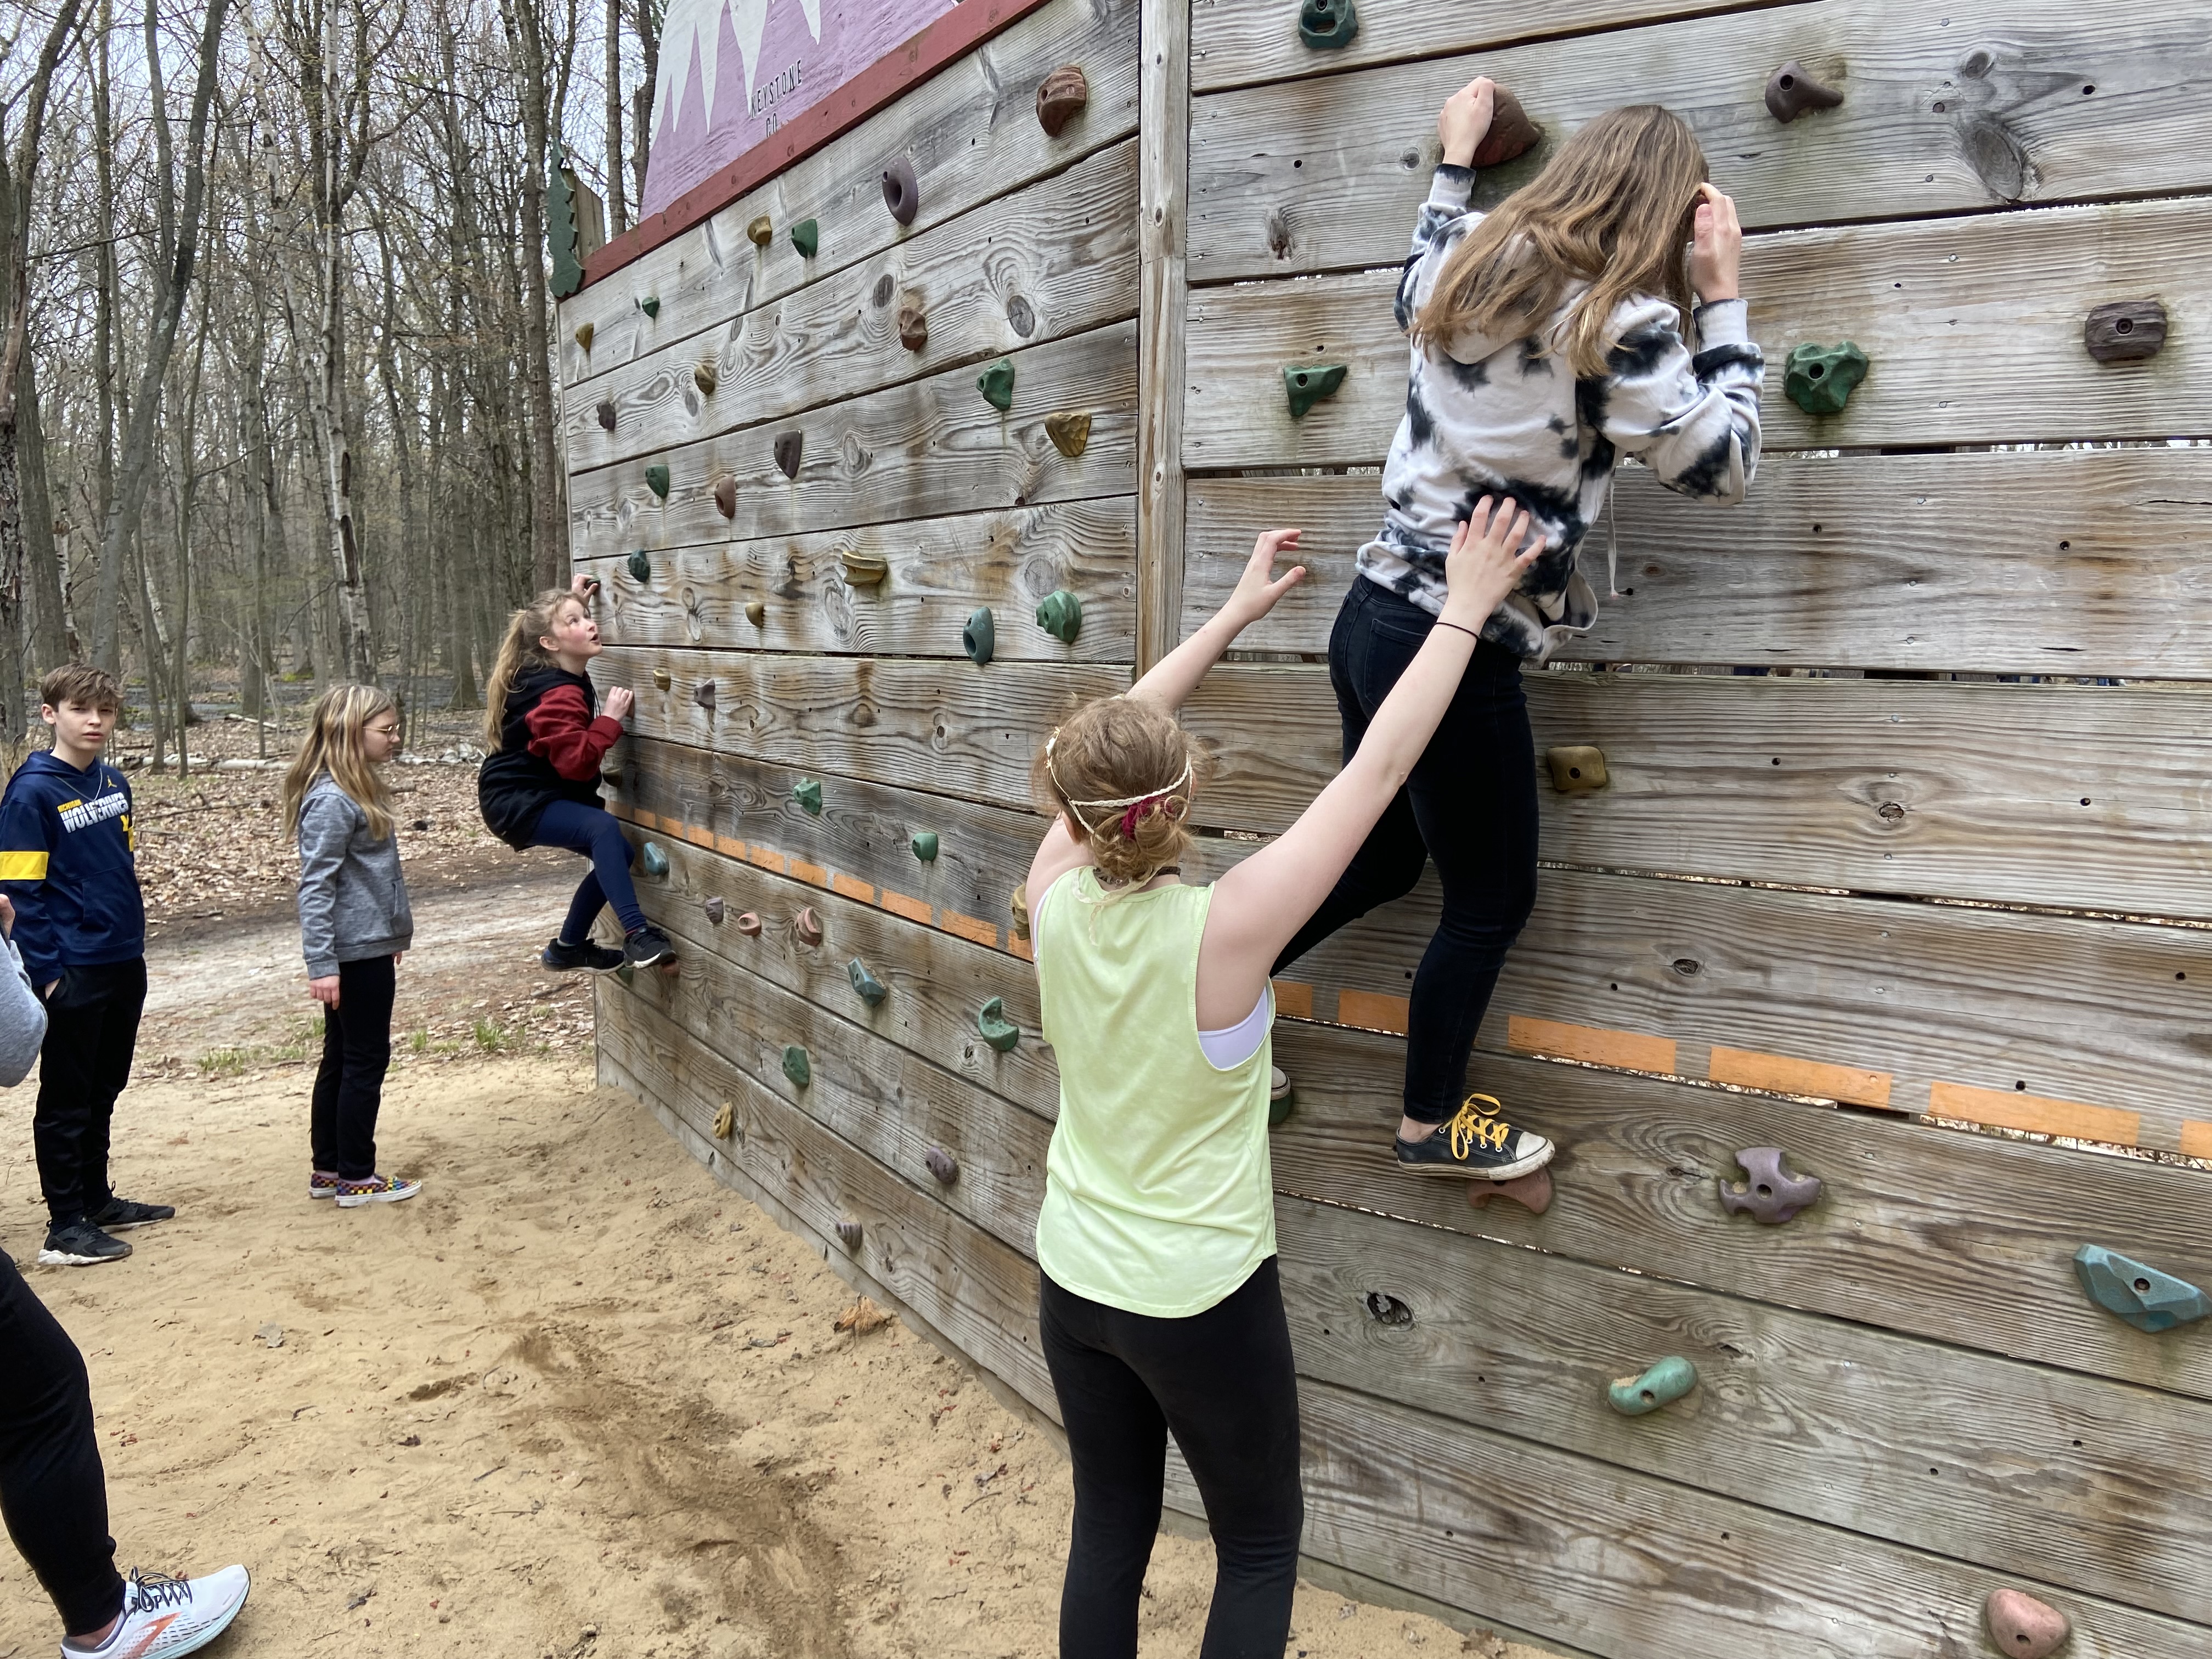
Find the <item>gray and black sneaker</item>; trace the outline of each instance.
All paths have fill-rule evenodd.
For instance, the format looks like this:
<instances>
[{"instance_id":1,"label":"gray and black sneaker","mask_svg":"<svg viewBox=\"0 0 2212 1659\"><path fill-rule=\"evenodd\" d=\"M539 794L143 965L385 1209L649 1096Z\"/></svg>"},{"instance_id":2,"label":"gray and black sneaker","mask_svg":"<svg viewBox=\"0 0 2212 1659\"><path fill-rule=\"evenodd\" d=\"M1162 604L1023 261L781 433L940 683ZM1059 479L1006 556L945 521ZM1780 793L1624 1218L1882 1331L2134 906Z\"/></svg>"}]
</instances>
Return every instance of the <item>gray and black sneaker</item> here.
<instances>
[{"instance_id":1,"label":"gray and black sneaker","mask_svg":"<svg viewBox=\"0 0 2212 1659\"><path fill-rule=\"evenodd\" d=\"M50 1230L38 1258L40 1266L70 1266L96 1265L125 1258L133 1253L131 1244L113 1237L88 1220L81 1219Z\"/></svg>"},{"instance_id":2,"label":"gray and black sneaker","mask_svg":"<svg viewBox=\"0 0 2212 1659\"><path fill-rule=\"evenodd\" d=\"M1504 1119L1501 1103L1491 1096L1469 1095L1455 1115L1418 1142L1394 1137L1395 1156L1400 1167L1416 1174L1504 1182L1533 1173L1551 1161L1557 1148L1545 1137L1512 1126Z\"/></svg>"},{"instance_id":3,"label":"gray and black sneaker","mask_svg":"<svg viewBox=\"0 0 2212 1659\"><path fill-rule=\"evenodd\" d=\"M556 937L541 954L541 963L545 968L557 971L580 969L603 973L614 971L627 960L623 951L599 945L588 939L580 944L568 944Z\"/></svg>"},{"instance_id":4,"label":"gray and black sneaker","mask_svg":"<svg viewBox=\"0 0 2212 1659\"><path fill-rule=\"evenodd\" d=\"M672 943L664 933L649 924L627 935L623 953L624 958L632 968L643 968L654 965L673 957L675 953Z\"/></svg>"},{"instance_id":5,"label":"gray and black sneaker","mask_svg":"<svg viewBox=\"0 0 2212 1659\"><path fill-rule=\"evenodd\" d=\"M94 1226L112 1233L171 1219L176 1213L173 1206L142 1203L112 1195L107 1204L88 1218Z\"/></svg>"}]
</instances>

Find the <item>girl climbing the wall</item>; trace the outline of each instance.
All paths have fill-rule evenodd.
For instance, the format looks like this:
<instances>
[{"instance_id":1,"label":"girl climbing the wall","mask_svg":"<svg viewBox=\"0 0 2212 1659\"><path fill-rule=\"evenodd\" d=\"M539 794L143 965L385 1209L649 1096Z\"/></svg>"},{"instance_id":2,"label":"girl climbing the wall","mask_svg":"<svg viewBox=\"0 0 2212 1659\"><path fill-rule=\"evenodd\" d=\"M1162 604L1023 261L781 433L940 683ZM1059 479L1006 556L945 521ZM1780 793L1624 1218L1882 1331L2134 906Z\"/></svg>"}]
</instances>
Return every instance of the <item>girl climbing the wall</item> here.
<instances>
[{"instance_id":1,"label":"girl climbing the wall","mask_svg":"<svg viewBox=\"0 0 2212 1659\"><path fill-rule=\"evenodd\" d=\"M586 668L604 648L587 601L599 583L579 574L568 590L548 590L513 615L486 688L486 757L479 775L479 803L487 826L516 850L556 846L587 856L592 867L579 884L561 931L540 955L547 969L611 971L623 965L650 966L674 956L670 939L647 921L629 871L633 852L615 819L600 804L599 781L602 759L618 738L635 699L627 687L611 689L602 714ZM620 951L595 945L589 932L601 909L611 902L625 933Z\"/></svg>"},{"instance_id":2,"label":"girl climbing the wall","mask_svg":"<svg viewBox=\"0 0 2212 1659\"><path fill-rule=\"evenodd\" d=\"M1054 816L1024 884L1045 1038L1057 1052L1061 1097L1036 1236L1042 1341L1073 1458L1076 1511L1060 1623L1061 1659L1133 1659L1139 1597L1162 1505L1166 1435L1172 1432L1201 1491L1218 1554L1218 1577L1200 1659L1279 1659L1285 1648L1303 1519L1297 1387L1277 1273L1267 1126L1272 1063L1270 963L1332 887L1400 792L1456 693L1486 618L1537 557L1527 512L1486 497L1468 504L1439 563L1436 623L1408 655L1343 769L1287 832L1208 886L1183 885L1179 875L1204 757L1174 714L1224 651L1305 574L1302 567L1274 578L1273 559L1296 551L1298 531L1267 532L1222 611L1122 696L1084 705L1054 732L1037 761L1040 793Z\"/></svg>"},{"instance_id":3,"label":"girl climbing the wall","mask_svg":"<svg viewBox=\"0 0 2212 1659\"><path fill-rule=\"evenodd\" d=\"M1329 896L1280 953L1278 973L1352 920L1408 892L1432 858L1443 888L1442 918L1412 984L1403 1107L1394 1154L1409 1172L1505 1181L1534 1172L1553 1156L1547 1139L1511 1123L1493 1096L1462 1096L1472 1048L1506 954L1532 910L1537 878L1536 767L1520 670L1595 621L1595 595L1577 567L1581 544L1607 507L1617 457L1637 457L1668 489L1722 504L1742 499L1758 462L1763 356L1749 337L1738 282L1741 236L1733 202L1710 185L1703 151L1681 119L1656 105L1626 106L1600 116L1567 138L1535 179L1486 215L1469 210L1474 155L1490 126L1495 87L1480 77L1449 100L1438 120L1443 156L1417 222L1395 310L1413 342L1407 400L1382 478L1386 513L1378 535L1363 547L1332 634L1328 657L1347 766L1371 739L1378 709L1436 628L1447 602L1446 549L1479 499L1509 495L1528 509L1546 550L1480 625L1480 641L1434 738Z\"/></svg>"},{"instance_id":4,"label":"girl climbing the wall","mask_svg":"<svg viewBox=\"0 0 2212 1659\"><path fill-rule=\"evenodd\" d=\"M421 1191L421 1182L376 1171L375 1130L389 1058L398 964L411 943L412 921L395 833L390 788L381 771L401 746L400 712L391 696L374 685L340 685L325 691L312 708L307 732L280 787L285 829L295 836L301 861L298 905L310 993L324 1009L324 1042L311 1104L311 1198L334 1198L339 1208L406 1200Z\"/></svg>"}]
</instances>

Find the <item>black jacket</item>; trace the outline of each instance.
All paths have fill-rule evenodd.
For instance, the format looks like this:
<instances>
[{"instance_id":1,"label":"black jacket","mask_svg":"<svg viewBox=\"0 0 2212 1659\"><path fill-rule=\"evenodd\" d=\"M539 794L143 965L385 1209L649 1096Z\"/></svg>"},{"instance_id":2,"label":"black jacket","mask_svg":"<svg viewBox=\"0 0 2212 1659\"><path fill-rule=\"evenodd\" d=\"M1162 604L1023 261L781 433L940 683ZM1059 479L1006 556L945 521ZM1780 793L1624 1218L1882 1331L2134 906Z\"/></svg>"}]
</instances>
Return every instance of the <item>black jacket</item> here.
<instances>
[{"instance_id":1,"label":"black jacket","mask_svg":"<svg viewBox=\"0 0 2212 1659\"><path fill-rule=\"evenodd\" d=\"M550 665L528 672L510 689L503 712L501 747L483 761L479 775L479 805L489 829L518 851L530 846L544 808L556 799L598 806L599 768L605 752L623 735L620 723L597 713L596 691L588 678Z\"/></svg>"}]
</instances>

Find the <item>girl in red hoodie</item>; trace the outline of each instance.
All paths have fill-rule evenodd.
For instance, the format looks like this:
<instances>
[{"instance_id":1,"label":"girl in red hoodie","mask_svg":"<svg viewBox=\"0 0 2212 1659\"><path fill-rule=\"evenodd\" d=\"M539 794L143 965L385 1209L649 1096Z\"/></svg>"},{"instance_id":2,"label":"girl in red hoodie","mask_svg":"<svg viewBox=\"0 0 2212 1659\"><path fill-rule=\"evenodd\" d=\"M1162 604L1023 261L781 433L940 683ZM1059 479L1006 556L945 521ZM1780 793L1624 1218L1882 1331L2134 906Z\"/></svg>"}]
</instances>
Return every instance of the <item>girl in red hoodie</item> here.
<instances>
[{"instance_id":1,"label":"girl in red hoodie","mask_svg":"<svg viewBox=\"0 0 2212 1659\"><path fill-rule=\"evenodd\" d=\"M605 753L619 737L634 698L626 687L610 690L603 714L586 669L604 648L586 601L597 581L580 574L568 590L547 590L513 615L486 689L486 757L479 775L479 800L484 820L495 835L516 849L556 846L587 856L593 866L576 890L563 926L540 957L548 969L611 970L625 963L645 967L674 956L672 944L641 913L629 873L632 849L599 799L599 769ZM625 932L625 948L617 951L592 943L589 930L603 907L611 902Z\"/></svg>"}]
</instances>

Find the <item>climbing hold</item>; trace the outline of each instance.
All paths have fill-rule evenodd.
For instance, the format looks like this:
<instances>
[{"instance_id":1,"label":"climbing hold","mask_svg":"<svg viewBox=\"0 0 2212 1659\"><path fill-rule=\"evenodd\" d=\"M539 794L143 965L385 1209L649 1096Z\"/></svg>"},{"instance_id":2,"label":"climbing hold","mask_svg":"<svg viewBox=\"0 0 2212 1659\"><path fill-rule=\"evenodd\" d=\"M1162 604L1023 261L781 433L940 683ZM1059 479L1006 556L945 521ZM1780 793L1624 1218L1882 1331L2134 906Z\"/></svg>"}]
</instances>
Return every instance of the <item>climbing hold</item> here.
<instances>
[{"instance_id":1,"label":"climbing hold","mask_svg":"<svg viewBox=\"0 0 2212 1659\"><path fill-rule=\"evenodd\" d=\"M1819 1200L1823 1184L1818 1177L1790 1174L1783 1168L1784 1151L1775 1147L1756 1147L1738 1151L1735 1158L1749 1177L1747 1186L1739 1187L1725 1175L1717 1177L1721 1201L1730 1214L1750 1212L1761 1224L1784 1224Z\"/></svg>"},{"instance_id":2,"label":"climbing hold","mask_svg":"<svg viewBox=\"0 0 2212 1659\"><path fill-rule=\"evenodd\" d=\"M649 556L646 550L641 549L633 551L626 561L629 575L641 583L649 580L651 574L651 563Z\"/></svg>"},{"instance_id":3,"label":"climbing hold","mask_svg":"<svg viewBox=\"0 0 2212 1659\"><path fill-rule=\"evenodd\" d=\"M822 785L816 780L803 778L793 788L792 796L809 815L819 816L823 809Z\"/></svg>"},{"instance_id":4,"label":"climbing hold","mask_svg":"<svg viewBox=\"0 0 2212 1659\"><path fill-rule=\"evenodd\" d=\"M573 336L579 348L588 354L595 336L595 325L587 321L576 328Z\"/></svg>"},{"instance_id":5,"label":"climbing hold","mask_svg":"<svg viewBox=\"0 0 2212 1659\"><path fill-rule=\"evenodd\" d=\"M711 896L702 900L702 908L711 924L718 927L724 924L726 914L726 901L720 896Z\"/></svg>"},{"instance_id":6,"label":"climbing hold","mask_svg":"<svg viewBox=\"0 0 2212 1659\"><path fill-rule=\"evenodd\" d=\"M1779 122L1788 125L1805 112L1838 106L1845 100L1844 94L1807 73L1798 61L1790 60L1774 71L1764 90L1766 110Z\"/></svg>"},{"instance_id":7,"label":"climbing hold","mask_svg":"<svg viewBox=\"0 0 2212 1659\"><path fill-rule=\"evenodd\" d=\"M794 936L801 944L810 947L819 945L824 934L818 917L811 906L803 906L793 917L793 930Z\"/></svg>"},{"instance_id":8,"label":"climbing hold","mask_svg":"<svg viewBox=\"0 0 2212 1659\"><path fill-rule=\"evenodd\" d=\"M840 554L843 580L848 586L872 586L879 585L887 578L889 568L884 557L848 550Z\"/></svg>"},{"instance_id":9,"label":"climbing hold","mask_svg":"<svg viewBox=\"0 0 2212 1659\"><path fill-rule=\"evenodd\" d=\"M1073 645L1079 635L1083 618L1080 598L1070 590L1061 589L1050 593L1036 608L1035 614L1038 625L1063 645Z\"/></svg>"},{"instance_id":10,"label":"climbing hold","mask_svg":"<svg viewBox=\"0 0 2212 1659\"><path fill-rule=\"evenodd\" d=\"M1698 1380L1695 1368L1686 1358L1672 1355L1656 1362L1641 1376L1618 1379L1608 1387L1608 1400L1613 1409L1626 1416L1641 1416L1681 1398L1693 1389Z\"/></svg>"},{"instance_id":11,"label":"climbing hold","mask_svg":"<svg viewBox=\"0 0 2212 1659\"><path fill-rule=\"evenodd\" d=\"M1353 0L1304 0L1299 13L1298 34L1306 46L1317 49L1340 49L1350 45L1358 33L1358 23Z\"/></svg>"},{"instance_id":12,"label":"climbing hold","mask_svg":"<svg viewBox=\"0 0 2212 1659\"><path fill-rule=\"evenodd\" d=\"M1476 1181L1466 1182L1470 1206L1482 1208L1492 1199L1511 1199L1536 1214L1547 1212L1553 1199L1553 1189L1550 1170L1547 1168L1500 1183Z\"/></svg>"},{"instance_id":13,"label":"climbing hold","mask_svg":"<svg viewBox=\"0 0 2212 1659\"><path fill-rule=\"evenodd\" d=\"M921 831L915 834L910 839L910 848L918 860L927 863L934 861L938 858L939 848L939 836L935 831Z\"/></svg>"},{"instance_id":14,"label":"climbing hold","mask_svg":"<svg viewBox=\"0 0 2212 1659\"><path fill-rule=\"evenodd\" d=\"M863 1236L863 1225L859 1220L849 1218L842 1218L835 1223L835 1230L839 1238L849 1250L856 1250L860 1248Z\"/></svg>"},{"instance_id":15,"label":"climbing hold","mask_svg":"<svg viewBox=\"0 0 2212 1659\"><path fill-rule=\"evenodd\" d=\"M781 1067L786 1076L795 1085L802 1088L808 1085L811 1079L811 1059L806 1049L802 1045L786 1045L781 1053Z\"/></svg>"},{"instance_id":16,"label":"climbing hold","mask_svg":"<svg viewBox=\"0 0 2212 1659\"><path fill-rule=\"evenodd\" d=\"M653 671L652 676L653 683L657 689L665 690L671 688L672 682L672 675L667 669L657 668Z\"/></svg>"},{"instance_id":17,"label":"climbing hold","mask_svg":"<svg viewBox=\"0 0 2212 1659\"><path fill-rule=\"evenodd\" d=\"M715 1139L726 1140L732 1138L735 1127L733 1103L726 1100L718 1109L713 1126L713 1133Z\"/></svg>"},{"instance_id":18,"label":"climbing hold","mask_svg":"<svg viewBox=\"0 0 2212 1659\"><path fill-rule=\"evenodd\" d=\"M1512 92L1500 86L1494 89L1492 114L1490 127L1474 155L1472 165L1478 170L1494 168L1519 157L1541 139L1542 132Z\"/></svg>"},{"instance_id":19,"label":"climbing hold","mask_svg":"<svg viewBox=\"0 0 2212 1659\"><path fill-rule=\"evenodd\" d=\"M665 878L670 872L670 862L665 850L654 842L648 841L642 844L638 862L643 872L647 878Z\"/></svg>"},{"instance_id":20,"label":"climbing hold","mask_svg":"<svg viewBox=\"0 0 2212 1659\"><path fill-rule=\"evenodd\" d=\"M1010 895L1009 908L1014 921L1011 932L1013 938L1026 940L1030 937L1030 917L1026 903L1025 884L1014 888Z\"/></svg>"},{"instance_id":21,"label":"climbing hold","mask_svg":"<svg viewBox=\"0 0 2212 1659\"><path fill-rule=\"evenodd\" d=\"M1984 1603L1984 1620L1990 1635L1998 1650L2018 1659L2044 1659L2065 1644L2070 1634L2070 1622L2063 1613L2037 1599L2016 1589L2002 1589L1990 1592Z\"/></svg>"},{"instance_id":22,"label":"climbing hold","mask_svg":"<svg viewBox=\"0 0 2212 1659\"><path fill-rule=\"evenodd\" d=\"M951 1152L933 1146L925 1152L924 1163L930 1174L942 1184L950 1186L957 1181L959 1172L959 1164Z\"/></svg>"},{"instance_id":23,"label":"climbing hold","mask_svg":"<svg viewBox=\"0 0 2212 1659\"><path fill-rule=\"evenodd\" d=\"M644 297L636 301L638 308L649 320L656 318L660 307L660 301L657 295Z\"/></svg>"},{"instance_id":24,"label":"climbing hold","mask_svg":"<svg viewBox=\"0 0 2212 1659\"><path fill-rule=\"evenodd\" d=\"M913 304L902 305L897 315L897 328L902 346L912 351L921 351L927 346L929 336L927 317L920 307Z\"/></svg>"},{"instance_id":25,"label":"climbing hold","mask_svg":"<svg viewBox=\"0 0 2212 1659\"><path fill-rule=\"evenodd\" d=\"M902 225L910 225L915 218L919 206L919 185L912 164L907 157L896 157L882 171L881 185L885 204L896 222Z\"/></svg>"},{"instance_id":26,"label":"climbing hold","mask_svg":"<svg viewBox=\"0 0 2212 1659\"><path fill-rule=\"evenodd\" d=\"M665 464L654 464L646 467L644 476L648 487L658 498L665 501L669 495L671 485L670 468Z\"/></svg>"},{"instance_id":27,"label":"climbing hold","mask_svg":"<svg viewBox=\"0 0 2212 1659\"><path fill-rule=\"evenodd\" d=\"M1288 1118L1296 1103L1295 1090L1286 1073L1279 1067L1271 1066L1268 1121L1270 1127L1278 1127Z\"/></svg>"},{"instance_id":28,"label":"climbing hold","mask_svg":"<svg viewBox=\"0 0 2212 1659\"><path fill-rule=\"evenodd\" d=\"M770 216L764 214L757 216L749 222L746 233L750 240L758 246L764 248L769 245L773 237L773 227Z\"/></svg>"},{"instance_id":29,"label":"climbing hold","mask_svg":"<svg viewBox=\"0 0 2212 1659\"><path fill-rule=\"evenodd\" d=\"M793 226L790 234L792 244L803 258L811 258L815 257L818 250L818 224L815 219L807 219Z\"/></svg>"},{"instance_id":30,"label":"climbing hold","mask_svg":"<svg viewBox=\"0 0 2212 1659\"><path fill-rule=\"evenodd\" d=\"M726 474L717 480L714 487L713 496L717 509L724 518L733 518L736 506L736 480L733 475Z\"/></svg>"},{"instance_id":31,"label":"climbing hold","mask_svg":"<svg viewBox=\"0 0 2212 1659\"><path fill-rule=\"evenodd\" d=\"M617 407L611 400L602 400L595 406L595 416L604 430L612 432L617 425Z\"/></svg>"},{"instance_id":32,"label":"climbing hold","mask_svg":"<svg viewBox=\"0 0 2212 1659\"><path fill-rule=\"evenodd\" d=\"M635 977L635 966L625 959L616 969L616 975L619 981L626 986L633 985Z\"/></svg>"},{"instance_id":33,"label":"climbing hold","mask_svg":"<svg viewBox=\"0 0 2212 1659\"><path fill-rule=\"evenodd\" d=\"M1080 457L1086 449L1091 427L1091 415L1085 412L1053 414L1047 416L1044 424L1046 433L1056 449L1066 458L1073 459Z\"/></svg>"},{"instance_id":34,"label":"climbing hold","mask_svg":"<svg viewBox=\"0 0 2212 1659\"><path fill-rule=\"evenodd\" d=\"M706 709L712 710L716 707L716 688L714 680L708 679L701 682L696 688L693 695L695 702Z\"/></svg>"},{"instance_id":35,"label":"climbing hold","mask_svg":"<svg viewBox=\"0 0 2212 1659\"><path fill-rule=\"evenodd\" d=\"M1292 418L1302 418L1316 403L1334 394L1341 386L1347 373L1347 365L1339 364L1285 365L1282 373Z\"/></svg>"},{"instance_id":36,"label":"climbing hold","mask_svg":"<svg viewBox=\"0 0 2212 1659\"><path fill-rule=\"evenodd\" d=\"M799 470L804 442L804 432L793 432L778 435L774 441L774 455L776 465L787 478L795 480Z\"/></svg>"},{"instance_id":37,"label":"climbing hold","mask_svg":"<svg viewBox=\"0 0 2212 1659\"><path fill-rule=\"evenodd\" d=\"M2093 357L2100 362L2142 360L2156 356L2166 342L2168 316L2163 305L2153 300L2119 301L2095 308L2087 314L2083 330L2085 345Z\"/></svg>"},{"instance_id":38,"label":"climbing hold","mask_svg":"<svg viewBox=\"0 0 2212 1659\"><path fill-rule=\"evenodd\" d=\"M735 923L739 933L746 937L757 937L763 930L763 920L757 912L746 911L739 915Z\"/></svg>"},{"instance_id":39,"label":"climbing hold","mask_svg":"<svg viewBox=\"0 0 2212 1659\"><path fill-rule=\"evenodd\" d=\"M887 988L875 977L860 958L856 957L850 960L847 965L848 975L854 990L868 1006L872 1007L883 1002L887 994Z\"/></svg>"},{"instance_id":40,"label":"climbing hold","mask_svg":"<svg viewBox=\"0 0 2212 1659\"><path fill-rule=\"evenodd\" d=\"M1547 759L1555 788L1561 793L1578 793L1598 790L1607 787L1609 778L1602 750L1590 746L1561 746L1547 750Z\"/></svg>"},{"instance_id":41,"label":"climbing hold","mask_svg":"<svg viewBox=\"0 0 2212 1659\"><path fill-rule=\"evenodd\" d=\"M718 384L718 368L710 360L696 366L693 374L695 384L702 395L712 396L716 390Z\"/></svg>"},{"instance_id":42,"label":"climbing hold","mask_svg":"<svg viewBox=\"0 0 2212 1659\"><path fill-rule=\"evenodd\" d=\"M1002 358L987 368L976 383L986 401L1002 412L1010 410L1013 397L1014 369L1010 359Z\"/></svg>"},{"instance_id":43,"label":"climbing hold","mask_svg":"<svg viewBox=\"0 0 2212 1659\"><path fill-rule=\"evenodd\" d=\"M1785 362L1785 389L1792 402L1809 415L1827 415L1840 412L1870 368L1868 356L1855 343L1848 342L1832 347L1802 343L1791 349Z\"/></svg>"},{"instance_id":44,"label":"climbing hold","mask_svg":"<svg viewBox=\"0 0 2212 1659\"><path fill-rule=\"evenodd\" d=\"M2156 1334L2204 1317L2212 1309L2204 1292L2193 1285L2133 1259L2096 1245L2083 1245L2073 1257L2078 1278L2092 1300L2138 1329Z\"/></svg>"},{"instance_id":45,"label":"climbing hold","mask_svg":"<svg viewBox=\"0 0 2212 1659\"><path fill-rule=\"evenodd\" d=\"M994 997L982 1005L976 1017L977 1030L989 1046L1001 1054L1011 1051L1019 1043L1020 1026L1005 1018L1002 998Z\"/></svg>"},{"instance_id":46,"label":"climbing hold","mask_svg":"<svg viewBox=\"0 0 2212 1659\"><path fill-rule=\"evenodd\" d=\"M1048 137L1057 137L1067 124L1087 106L1089 94L1085 75L1079 66L1070 64L1056 68L1039 84L1035 103L1036 118Z\"/></svg>"},{"instance_id":47,"label":"climbing hold","mask_svg":"<svg viewBox=\"0 0 2212 1659\"><path fill-rule=\"evenodd\" d=\"M988 665L993 659L995 641L994 618L990 607L978 607L971 614L963 628L963 650L969 659L979 665Z\"/></svg>"}]
</instances>

